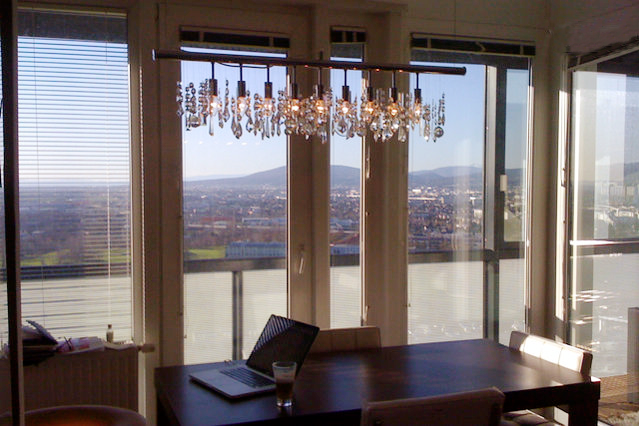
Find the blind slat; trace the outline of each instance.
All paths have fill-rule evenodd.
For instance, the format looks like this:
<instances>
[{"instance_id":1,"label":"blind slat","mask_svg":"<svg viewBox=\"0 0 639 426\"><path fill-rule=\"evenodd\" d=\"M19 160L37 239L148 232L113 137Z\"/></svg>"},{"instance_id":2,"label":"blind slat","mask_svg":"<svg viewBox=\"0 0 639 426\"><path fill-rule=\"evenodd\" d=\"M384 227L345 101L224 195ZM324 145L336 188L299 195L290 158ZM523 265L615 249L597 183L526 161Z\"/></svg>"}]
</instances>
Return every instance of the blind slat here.
<instances>
[{"instance_id":1,"label":"blind slat","mask_svg":"<svg viewBox=\"0 0 639 426\"><path fill-rule=\"evenodd\" d=\"M131 249L129 68L125 17L106 14L102 16L30 10L21 14L19 22L18 58L19 134L21 253L23 261L23 317L41 322L57 337L103 335L108 323L115 324L116 339L131 338ZM4 318L0 318L0 337L6 332Z\"/></svg>"}]
</instances>

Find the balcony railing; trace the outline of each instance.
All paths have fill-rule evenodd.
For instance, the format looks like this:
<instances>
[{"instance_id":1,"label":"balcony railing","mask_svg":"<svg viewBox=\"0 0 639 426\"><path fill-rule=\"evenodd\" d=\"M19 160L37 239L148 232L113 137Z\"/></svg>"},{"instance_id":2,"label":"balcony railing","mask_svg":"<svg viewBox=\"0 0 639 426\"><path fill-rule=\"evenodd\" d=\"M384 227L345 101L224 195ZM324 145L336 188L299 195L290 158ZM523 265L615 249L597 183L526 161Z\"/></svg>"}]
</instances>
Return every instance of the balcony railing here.
<instances>
[{"instance_id":1,"label":"balcony railing","mask_svg":"<svg viewBox=\"0 0 639 426\"><path fill-rule=\"evenodd\" d=\"M231 258L200 260L189 260L184 263L184 274L222 272L230 273L232 278L232 293L231 297L232 309L232 358L241 358L245 334L243 327L245 294L245 272L267 270L284 270L288 266L285 257L268 257L264 258ZM101 263L94 264L42 266L25 266L21 268L22 279L27 282L32 281L55 280L58 287L60 279L78 279L92 277L97 278L109 276L118 276L124 279L130 274L130 265L126 263L107 264ZM515 259L521 257L519 249L515 248L497 253L487 250L478 250L455 252L440 252L412 253L408 255L409 264L415 264L488 261L499 259ZM349 254L345 255L331 255L330 262L331 267L346 267L359 265L360 259L360 254ZM63 331L66 326L62 324L62 316L55 321ZM103 326L96 321L96 332L102 331ZM121 318L122 329L127 328L124 324L126 318ZM60 287L57 293L71 291ZM95 285L108 285L102 282ZM125 291L126 287L122 287L121 291ZM68 285L73 285L71 280ZM126 315L124 311L120 314Z\"/></svg>"},{"instance_id":2,"label":"balcony railing","mask_svg":"<svg viewBox=\"0 0 639 426\"><path fill-rule=\"evenodd\" d=\"M232 359L239 359L243 357L242 351L244 343L244 272L250 271L286 269L286 259L282 257L277 258L269 257L268 258L234 259L230 258L197 260L189 260L184 263L184 274L198 273L231 272L232 278ZM498 259L516 259L522 257L521 250L517 247L503 250L498 253L490 250L476 250L453 252L449 251L418 253L410 253L408 257L409 264L494 261ZM359 266L360 254L349 254L345 255L331 255L329 264L333 267Z\"/></svg>"}]
</instances>

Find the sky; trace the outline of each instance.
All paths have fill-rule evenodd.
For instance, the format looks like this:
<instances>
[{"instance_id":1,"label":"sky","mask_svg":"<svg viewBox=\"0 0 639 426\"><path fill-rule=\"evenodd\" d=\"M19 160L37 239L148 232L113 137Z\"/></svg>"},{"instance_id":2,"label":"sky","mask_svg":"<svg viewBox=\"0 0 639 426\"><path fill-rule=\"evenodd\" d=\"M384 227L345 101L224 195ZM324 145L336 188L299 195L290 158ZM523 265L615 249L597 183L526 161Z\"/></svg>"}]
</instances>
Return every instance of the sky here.
<instances>
[{"instance_id":1,"label":"sky","mask_svg":"<svg viewBox=\"0 0 639 426\"><path fill-rule=\"evenodd\" d=\"M465 65L467 69L466 76L420 74L420 86L423 100L437 101L444 92L446 101L446 114L445 135L435 143L426 141L415 132L410 133L409 166L410 171L429 170L449 166L481 166L483 162L484 141L485 65ZM258 136L244 134L239 140L232 135L229 120L222 129L215 127L215 136L211 137L206 126L183 132L184 175L187 180L205 177L236 176L249 174L286 165L286 142L283 136L263 140ZM528 85L528 72L509 72L508 108L506 113L513 117L508 134L526 135L521 127L526 122L524 102ZM333 136L331 151L331 164L361 167L361 139L357 137L349 139ZM191 82L198 86L200 81L210 77L211 68L209 63L182 62L182 81L184 86ZM235 95L239 72L238 68L216 64L215 73L221 93L225 90L227 79L231 96ZM254 93L262 94L267 72L263 69L245 69L243 75L252 98ZM271 67L270 76L275 92L285 89L285 67ZM349 70L347 77L353 98L361 96L361 72ZM521 149L513 145L507 152L507 167L521 167L522 160ZM332 70L331 76L333 91L340 98L344 77L343 70ZM410 74L411 93L415 85L415 75ZM461 64L439 64L459 66Z\"/></svg>"}]
</instances>

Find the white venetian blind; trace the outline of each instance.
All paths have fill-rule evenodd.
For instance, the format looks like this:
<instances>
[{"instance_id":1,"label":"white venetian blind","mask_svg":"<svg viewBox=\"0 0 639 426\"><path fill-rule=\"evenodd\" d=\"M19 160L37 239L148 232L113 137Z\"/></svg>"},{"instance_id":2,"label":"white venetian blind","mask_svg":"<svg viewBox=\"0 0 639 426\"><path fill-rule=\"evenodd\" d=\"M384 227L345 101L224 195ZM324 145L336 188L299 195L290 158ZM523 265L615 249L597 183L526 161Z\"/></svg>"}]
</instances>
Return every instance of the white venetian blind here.
<instances>
[{"instance_id":1,"label":"white venetian blind","mask_svg":"<svg viewBox=\"0 0 639 426\"><path fill-rule=\"evenodd\" d=\"M19 14L19 38L18 42L20 207L23 319L35 319L58 337L103 336L108 324L113 324L116 339L126 339L132 336L132 303L130 231L131 222L130 169L129 80L126 19L124 15L101 13L65 13L23 9Z\"/></svg>"}]
</instances>

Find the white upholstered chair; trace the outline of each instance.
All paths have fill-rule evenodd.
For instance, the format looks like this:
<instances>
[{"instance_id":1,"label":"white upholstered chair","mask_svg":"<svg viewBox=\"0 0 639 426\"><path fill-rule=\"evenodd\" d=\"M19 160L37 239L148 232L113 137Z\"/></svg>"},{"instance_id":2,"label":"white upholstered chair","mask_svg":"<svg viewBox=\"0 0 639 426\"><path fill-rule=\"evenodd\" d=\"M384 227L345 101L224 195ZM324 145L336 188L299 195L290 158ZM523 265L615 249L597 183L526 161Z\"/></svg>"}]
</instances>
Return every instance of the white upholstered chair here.
<instances>
[{"instance_id":1,"label":"white upholstered chair","mask_svg":"<svg viewBox=\"0 0 639 426\"><path fill-rule=\"evenodd\" d=\"M490 426L499 424L504 398L504 394L495 387L473 391L443 395L439 396L376 402L364 402L362 409L361 426L408 426L427 425L450 426Z\"/></svg>"},{"instance_id":2,"label":"white upholstered chair","mask_svg":"<svg viewBox=\"0 0 639 426\"><path fill-rule=\"evenodd\" d=\"M361 326L363 327L344 328L324 329L320 330L309 352L314 353L355 350L360 349L377 348L381 347L381 340L380 329L375 326Z\"/></svg>"},{"instance_id":3,"label":"white upholstered chair","mask_svg":"<svg viewBox=\"0 0 639 426\"><path fill-rule=\"evenodd\" d=\"M528 334L518 331L512 331L510 338L509 347L535 357L579 372L583 374L590 374L592 362L592 354L578 348L542 337ZM527 410L516 411L504 413L503 418L502 425L532 425L536 426L556 425L559 424L531 411Z\"/></svg>"}]
</instances>

